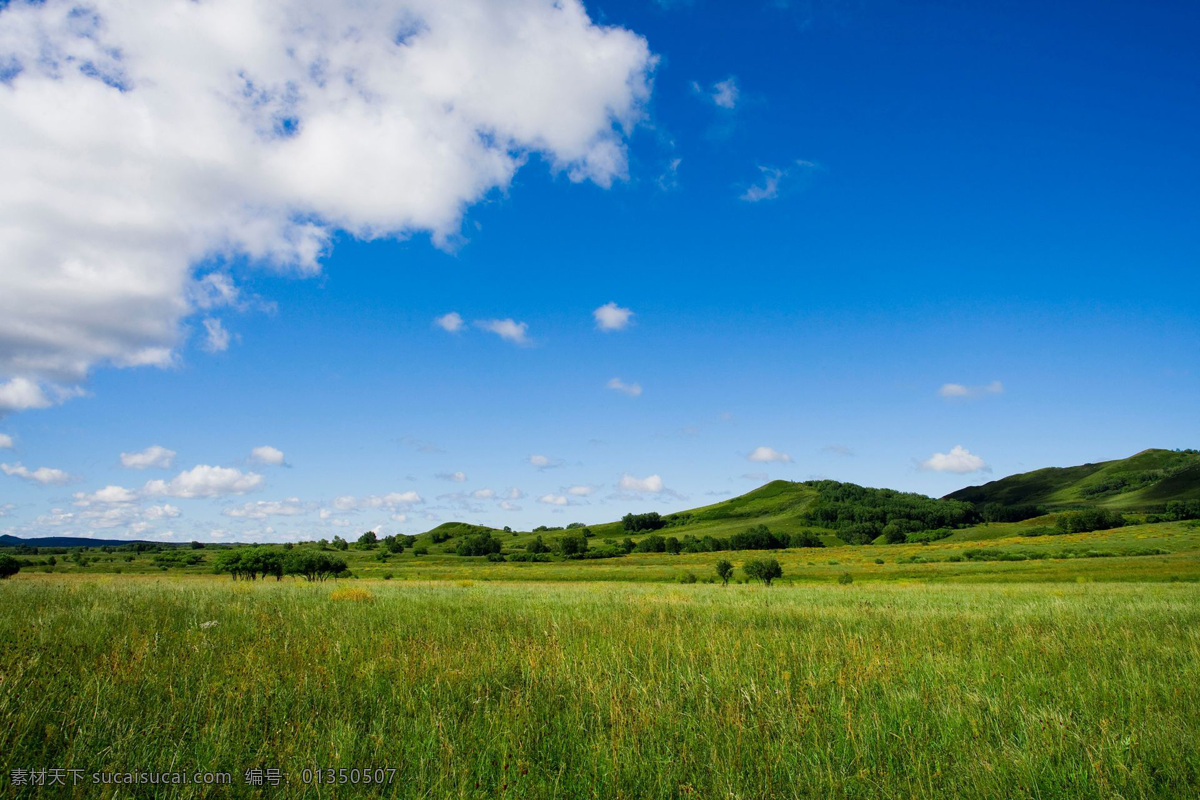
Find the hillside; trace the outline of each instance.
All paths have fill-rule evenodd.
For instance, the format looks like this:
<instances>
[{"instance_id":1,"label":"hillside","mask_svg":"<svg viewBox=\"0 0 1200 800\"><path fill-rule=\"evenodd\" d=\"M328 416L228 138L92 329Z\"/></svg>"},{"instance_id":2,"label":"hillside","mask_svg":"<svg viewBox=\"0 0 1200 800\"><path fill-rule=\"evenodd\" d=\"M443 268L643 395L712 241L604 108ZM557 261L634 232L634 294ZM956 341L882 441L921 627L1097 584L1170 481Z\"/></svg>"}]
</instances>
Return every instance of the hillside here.
<instances>
[{"instance_id":1,"label":"hillside","mask_svg":"<svg viewBox=\"0 0 1200 800\"><path fill-rule=\"evenodd\" d=\"M1200 452L1193 450L1174 451L1159 449L1148 449L1128 458L1064 468L1047 468L1011 476L978 486L968 487L946 495L944 499L966 501L980 506L993 502L1008 506L1025 505L1041 505L1051 510L1084 506L1097 506L1117 510L1160 510L1168 501L1200 500Z\"/></svg>"},{"instance_id":2,"label":"hillside","mask_svg":"<svg viewBox=\"0 0 1200 800\"><path fill-rule=\"evenodd\" d=\"M84 537L68 537L64 536L52 537L24 538L7 535L0 535L0 547L18 547L22 546L33 547L65 548L84 547L91 548L109 546L114 547L135 544L153 544L178 546L179 543L153 542L142 540L99 539Z\"/></svg>"}]
</instances>

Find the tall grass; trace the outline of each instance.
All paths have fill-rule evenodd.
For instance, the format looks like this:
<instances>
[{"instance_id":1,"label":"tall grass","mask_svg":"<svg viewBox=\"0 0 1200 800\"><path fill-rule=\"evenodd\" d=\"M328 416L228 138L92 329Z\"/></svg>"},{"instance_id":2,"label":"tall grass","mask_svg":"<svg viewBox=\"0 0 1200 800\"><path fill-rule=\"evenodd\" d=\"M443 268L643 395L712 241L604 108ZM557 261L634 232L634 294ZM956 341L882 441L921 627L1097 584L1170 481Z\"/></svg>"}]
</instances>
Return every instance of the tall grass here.
<instances>
[{"instance_id":1,"label":"tall grass","mask_svg":"<svg viewBox=\"0 0 1200 800\"><path fill-rule=\"evenodd\" d=\"M232 771L237 783L247 767L282 768L293 782L264 796L318 795L298 782L305 767L395 767L393 786L344 788L336 796L637 798L896 797L1183 797L1200 792L1200 594L1189 584L974 585L730 586L376 583L341 586L134 578L23 576L0 586L0 786L11 768L52 767L121 772L137 768ZM144 786L136 796L204 797L201 786L159 792Z\"/></svg>"}]
</instances>

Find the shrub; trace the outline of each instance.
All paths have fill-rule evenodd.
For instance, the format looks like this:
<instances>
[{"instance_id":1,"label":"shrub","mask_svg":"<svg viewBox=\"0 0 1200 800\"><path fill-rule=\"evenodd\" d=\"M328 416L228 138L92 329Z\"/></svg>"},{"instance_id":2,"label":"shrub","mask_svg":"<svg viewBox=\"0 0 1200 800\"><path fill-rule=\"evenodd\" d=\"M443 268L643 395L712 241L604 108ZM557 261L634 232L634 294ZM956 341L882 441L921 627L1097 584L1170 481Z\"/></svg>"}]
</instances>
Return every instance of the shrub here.
<instances>
[{"instance_id":1,"label":"shrub","mask_svg":"<svg viewBox=\"0 0 1200 800\"><path fill-rule=\"evenodd\" d=\"M878 565L882 565L885 563L883 559L879 558L878 558L874 560L874 563Z\"/></svg>"},{"instance_id":2,"label":"shrub","mask_svg":"<svg viewBox=\"0 0 1200 800\"><path fill-rule=\"evenodd\" d=\"M428 546L424 545L417 545L412 550L414 557L416 557L428 555Z\"/></svg>"},{"instance_id":3,"label":"shrub","mask_svg":"<svg viewBox=\"0 0 1200 800\"><path fill-rule=\"evenodd\" d=\"M658 512L649 512L642 514L626 514L622 519L622 524L625 531L634 532L657 530L664 527L665 523Z\"/></svg>"},{"instance_id":4,"label":"shrub","mask_svg":"<svg viewBox=\"0 0 1200 800\"><path fill-rule=\"evenodd\" d=\"M848 572L843 572L838 578L838 583L842 585L848 585L853 583L853 579L852 575Z\"/></svg>"},{"instance_id":5,"label":"shrub","mask_svg":"<svg viewBox=\"0 0 1200 800\"><path fill-rule=\"evenodd\" d=\"M490 562L504 562L506 559L504 555L498 552L494 552L487 555L487 560Z\"/></svg>"},{"instance_id":6,"label":"shrub","mask_svg":"<svg viewBox=\"0 0 1200 800\"><path fill-rule=\"evenodd\" d=\"M1060 514L1056 521L1056 526L1061 533L1079 533L1110 529L1123 526L1126 522L1122 514L1104 509L1087 509L1084 510Z\"/></svg>"},{"instance_id":7,"label":"shrub","mask_svg":"<svg viewBox=\"0 0 1200 800\"><path fill-rule=\"evenodd\" d=\"M743 571L748 578L762 581L768 588L774 579L782 577L783 573L779 563L774 557L764 559L753 559L743 564Z\"/></svg>"},{"instance_id":8,"label":"shrub","mask_svg":"<svg viewBox=\"0 0 1200 800\"><path fill-rule=\"evenodd\" d=\"M481 533L470 535L459 540L455 549L456 554L460 556L483 556L501 553L502 545L498 539L492 537L488 530Z\"/></svg>"},{"instance_id":9,"label":"shrub","mask_svg":"<svg viewBox=\"0 0 1200 800\"><path fill-rule=\"evenodd\" d=\"M688 571L680 576L679 582L683 584L695 584L698 580L697 576L692 571Z\"/></svg>"},{"instance_id":10,"label":"shrub","mask_svg":"<svg viewBox=\"0 0 1200 800\"><path fill-rule=\"evenodd\" d=\"M0 556L0 579L6 579L18 573L21 568L21 562L12 556L6 554Z\"/></svg>"},{"instance_id":11,"label":"shrub","mask_svg":"<svg viewBox=\"0 0 1200 800\"><path fill-rule=\"evenodd\" d=\"M394 576L392 572L385 572L382 577L384 581L392 580Z\"/></svg>"}]
</instances>

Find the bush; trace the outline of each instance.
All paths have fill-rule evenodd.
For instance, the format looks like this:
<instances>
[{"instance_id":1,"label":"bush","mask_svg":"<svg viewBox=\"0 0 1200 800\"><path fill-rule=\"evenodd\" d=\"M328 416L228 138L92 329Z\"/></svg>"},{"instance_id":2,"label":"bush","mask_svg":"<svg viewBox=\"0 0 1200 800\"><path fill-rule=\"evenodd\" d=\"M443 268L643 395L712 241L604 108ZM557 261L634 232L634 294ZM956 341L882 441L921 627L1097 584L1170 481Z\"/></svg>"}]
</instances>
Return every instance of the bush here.
<instances>
[{"instance_id":1,"label":"bush","mask_svg":"<svg viewBox=\"0 0 1200 800\"><path fill-rule=\"evenodd\" d=\"M392 572L385 572L382 577L384 581L392 580L394 576Z\"/></svg>"},{"instance_id":2,"label":"bush","mask_svg":"<svg viewBox=\"0 0 1200 800\"><path fill-rule=\"evenodd\" d=\"M424 545L418 545L412 549L414 557L416 557L428 555L428 546Z\"/></svg>"},{"instance_id":3,"label":"bush","mask_svg":"<svg viewBox=\"0 0 1200 800\"><path fill-rule=\"evenodd\" d=\"M636 532L653 530L657 530L664 527L665 523L658 512L649 512L642 514L626 514L622 519L623 530L630 532Z\"/></svg>"},{"instance_id":4,"label":"bush","mask_svg":"<svg viewBox=\"0 0 1200 800\"><path fill-rule=\"evenodd\" d=\"M486 558L490 562L503 562L507 560L504 555L498 552L494 552L488 554Z\"/></svg>"},{"instance_id":5,"label":"bush","mask_svg":"<svg viewBox=\"0 0 1200 800\"><path fill-rule=\"evenodd\" d=\"M1060 514L1055 523L1059 531L1066 534L1087 532L1110 529L1123 526L1126 522L1122 514L1104 509L1087 509L1084 510Z\"/></svg>"},{"instance_id":6,"label":"bush","mask_svg":"<svg viewBox=\"0 0 1200 800\"><path fill-rule=\"evenodd\" d=\"M474 534L460 539L455 548L456 554L460 556L484 556L501 553L502 545L500 541L492 537L488 530L478 534Z\"/></svg>"},{"instance_id":7,"label":"bush","mask_svg":"<svg viewBox=\"0 0 1200 800\"><path fill-rule=\"evenodd\" d=\"M18 573L21 568L21 562L12 556L6 554L0 556L0 579L6 579Z\"/></svg>"},{"instance_id":8,"label":"bush","mask_svg":"<svg viewBox=\"0 0 1200 800\"><path fill-rule=\"evenodd\" d=\"M697 576L692 571L688 571L681 575L678 581L682 584L695 584L698 580Z\"/></svg>"},{"instance_id":9,"label":"bush","mask_svg":"<svg viewBox=\"0 0 1200 800\"><path fill-rule=\"evenodd\" d=\"M848 572L843 572L838 578L838 583L842 585L848 585L853 583L853 579L852 575Z\"/></svg>"},{"instance_id":10,"label":"bush","mask_svg":"<svg viewBox=\"0 0 1200 800\"><path fill-rule=\"evenodd\" d=\"M743 564L743 571L749 579L760 580L769 588L773 580L782 577L783 571L778 561L774 557L764 559L753 559Z\"/></svg>"}]
</instances>

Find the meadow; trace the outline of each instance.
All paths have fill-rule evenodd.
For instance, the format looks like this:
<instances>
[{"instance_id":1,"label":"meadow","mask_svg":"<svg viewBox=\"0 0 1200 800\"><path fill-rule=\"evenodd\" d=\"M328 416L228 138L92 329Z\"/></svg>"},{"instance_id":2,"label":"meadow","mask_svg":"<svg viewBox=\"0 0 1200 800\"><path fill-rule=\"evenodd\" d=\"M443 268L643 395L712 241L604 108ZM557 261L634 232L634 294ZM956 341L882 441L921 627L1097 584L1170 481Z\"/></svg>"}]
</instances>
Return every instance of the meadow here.
<instances>
[{"instance_id":1,"label":"meadow","mask_svg":"<svg viewBox=\"0 0 1200 800\"><path fill-rule=\"evenodd\" d=\"M43 796L114 797L287 796L733 798L800 797L1195 797L1200 782L1200 595L1192 582L1063 582L811 581L773 586L609 582L563 583L457 580L238 581L203 575L23 574L0 584L0 747L6 777L14 767L231 771L233 787L75 787ZM391 785L305 785L303 769L394 768ZM242 785L245 769L281 769L291 782L279 787ZM1071 560L1073 566L1114 562L1098 558ZM990 562L953 568L1029 566Z\"/></svg>"}]
</instances>

